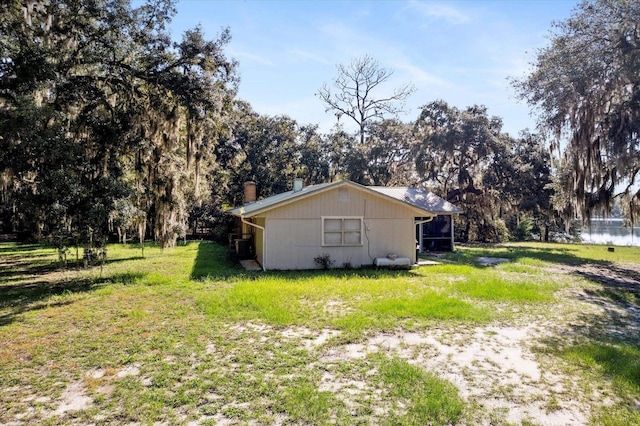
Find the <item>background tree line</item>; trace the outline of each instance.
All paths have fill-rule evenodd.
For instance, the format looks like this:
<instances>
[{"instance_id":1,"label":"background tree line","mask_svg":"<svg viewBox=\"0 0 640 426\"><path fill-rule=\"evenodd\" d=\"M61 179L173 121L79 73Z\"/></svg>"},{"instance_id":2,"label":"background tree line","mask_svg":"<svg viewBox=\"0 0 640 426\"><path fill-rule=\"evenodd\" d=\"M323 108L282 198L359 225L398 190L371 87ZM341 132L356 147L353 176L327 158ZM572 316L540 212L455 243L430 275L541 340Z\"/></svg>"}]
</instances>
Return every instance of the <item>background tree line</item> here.
<instances>
[{"instance_id":1,"label":"background tree line","mask_svg":"<svg viewBox=\"0 0 640 426\"><path fill-rule=\"evenodd\" d=\"M458 240L492 242L526 238L533 230L544 240L551 229L564 226L579 213L587 217L595 208L610 207L616 197L623 199L631 218L638 209L638 193L632 192L638 170L638 37L639 7L632 1L586 0L567 23L561 24L550 46L539 51L533 73L513 83L522 97L541 110L540 130L513 136L503 132L501 118L489 116L485 106L475 105L460 109L440 100L425 104L410 123L393 118L413 89L409 84L384 97L378 89L393 72L366 55L338 68L337 79L319 89L318 96L336 116L355 121L358 130L352 133L339 124L324 134L313 124L302 125L287 116L263 116L235 96L239 81L235 64L223 51L231 36L226 28L213 40L206 40L199 27L185 32L179 42L172 41L167 28L175 12L173 0L152 0L134 9L127 0L16 0L0 3L0 216L2 231L54 243L61 247L102 245L111 234L124 241L131 237L152 238L169 248L190 232L206 229L224 237L228 224L223 211L242 202L242 183L248 180L257 182L261 198L291 189L294 177L302 177L307 185L345 178L366 185L422 185L464 209L457 225ZM611 44L608 50L592 37L594 24L607 29ZM561 156L554 159L548 146L570 135ZM591 68L588 55L576 60L571 54L595 44ZM599 53L608 61L596 60Z\"/></svg>"},{"instance_id":2,"label":"background tree line","mask_svg":"<svg viewBox=\"0 0 640 426\"><path fill-rule=\"evenodd\" d=\"M83 244L89 247L103 242L112 229L117 228L124 241L128 230L135 229L141 240L150 235L165 247L174 245L177 238L185 235L189 208L208 196L208 187L203 178L215 164L210 150L219 133L229 131L226 121L235 92L235 63L225 57L223 50L231 35L224 29L215 41L206 40L199 28L187 31L179 43L171 40L167 27L175 11L172 1L157 0L133 9L127 0L84 0L16 1L3 2L0 6L0 114L3 226L38 239L48 239L61 246Z\"/></svg>"},{"instance_id":3,"label":"background tree line","mask_svg":"<svg viewBox=\"0 0 640 426\"><path fill-rule=\"evenodd\" d=\"M542 230L542 239L551 226L557 226L559 222L550 204L551 178L550 155L541 138L534 134L524 133L515 139L502 131L502 122L497 118L488 116L485 107L475 106L460 110L440 100L423 106L415 122L404 123L396 119L384 119L368 123L365 129L366 141L360 144L360 133L349 133L339 125L327 134L320 133L316 126L300 126L287 116L269 117L255 113L244 103L237 103L233 113L235 119L232 134L220 140L214 150L219 166L215 179L215 197L224 205L230 206L242 204L242 183L250 179L258 183L259 196L265 197L291 189L294 177L302 177L306 185L347 178L362 185L425 186L464 209L465 213L459 219L458 240L492 242L528 237L533 229Z\"/></svg>"}]
</instances>

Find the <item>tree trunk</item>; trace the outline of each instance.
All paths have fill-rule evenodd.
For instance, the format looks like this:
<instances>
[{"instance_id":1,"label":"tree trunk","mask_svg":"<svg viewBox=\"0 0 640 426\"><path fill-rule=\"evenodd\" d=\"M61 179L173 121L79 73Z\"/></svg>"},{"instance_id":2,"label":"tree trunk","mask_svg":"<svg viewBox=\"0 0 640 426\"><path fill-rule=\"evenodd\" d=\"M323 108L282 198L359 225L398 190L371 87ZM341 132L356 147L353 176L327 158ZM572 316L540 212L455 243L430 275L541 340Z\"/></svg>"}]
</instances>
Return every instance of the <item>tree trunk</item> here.
<instances>
[{"instance_id":1,"label":"tree trunk","mask_svg":"<svg viewBox=\"0 0 640 426\"><path fill-rule=\"evenodd\" d=\"M469 238L470 228L471 223L469 219L468 215L465 215L466 224L465 225L465 229L463 235L463 241L464 243L468 243L469 242Z\"/></svg>"}]
</instances>

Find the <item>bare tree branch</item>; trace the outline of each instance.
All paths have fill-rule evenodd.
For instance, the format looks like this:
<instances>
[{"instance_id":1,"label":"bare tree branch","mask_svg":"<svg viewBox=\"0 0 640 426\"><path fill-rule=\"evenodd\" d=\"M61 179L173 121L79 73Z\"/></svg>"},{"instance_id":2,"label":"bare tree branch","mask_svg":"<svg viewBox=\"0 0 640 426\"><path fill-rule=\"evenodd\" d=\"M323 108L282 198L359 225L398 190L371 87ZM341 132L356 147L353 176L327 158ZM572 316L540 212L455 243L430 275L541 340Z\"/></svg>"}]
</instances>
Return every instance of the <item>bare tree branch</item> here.
<instances>
[{"instance_id":1,"label":"bare tree branch","mask_svg":"<svg viewBox=\"0 0 640 426\"><path fill-rule=\"evenodd\" d=\"M330 86L325 83L316 94L326 104L326 111L334 110L338 121L343 115L350 118L359 125L360 144L364 144L366 124L373 119L383 119L386 114L394 115L403 111L403 103L416 89L411 83L396 89L392 95L378 99L373 96L373 92L393 75L393 70L381 68L378 61L366 55L355 59L348 65L341 64L337 66L338 74L333 82L334 92Z\"/></svg>"}]
</instances>

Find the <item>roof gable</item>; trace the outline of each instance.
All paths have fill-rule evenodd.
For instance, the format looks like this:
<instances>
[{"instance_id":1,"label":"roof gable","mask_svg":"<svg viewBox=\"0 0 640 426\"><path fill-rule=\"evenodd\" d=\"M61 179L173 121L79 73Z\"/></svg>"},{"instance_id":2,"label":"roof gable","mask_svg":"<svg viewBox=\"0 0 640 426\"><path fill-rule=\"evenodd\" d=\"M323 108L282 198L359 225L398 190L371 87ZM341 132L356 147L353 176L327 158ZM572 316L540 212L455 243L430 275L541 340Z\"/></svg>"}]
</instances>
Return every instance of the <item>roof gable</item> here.
<instances>
[{"instance_id":1,"label":"roof gable","mask_svg":"<svg viewBox=\"0 0 640 426\"><path fill-rule=\"evenodd\" d=\"M359 190L367 192L395 203L401 203L414 209L417 215L430 216L440 214L455 214L463 212L459 208L430 192L420 188L400 187L372 187L364 186L348 180L334 182L307 186L298 191L289 191L279 194L226 211L234 216L252 217L265 212L338 187L347 186Z\"/></svg>"},{"instance_id":2,"label":"roof gable","mask_svg":"<svg viewBox=\"0 0 640 426\"><path fill-rule=\"evenodd\" d=\"M335 187L344 182L345 181L334 182L307 186L298 191L289 191L271 196L227 211L228 213L239 216L251 217L255 215L290 203L295 201L312 195L324 190Z\"/></svg>"}]
</instances>

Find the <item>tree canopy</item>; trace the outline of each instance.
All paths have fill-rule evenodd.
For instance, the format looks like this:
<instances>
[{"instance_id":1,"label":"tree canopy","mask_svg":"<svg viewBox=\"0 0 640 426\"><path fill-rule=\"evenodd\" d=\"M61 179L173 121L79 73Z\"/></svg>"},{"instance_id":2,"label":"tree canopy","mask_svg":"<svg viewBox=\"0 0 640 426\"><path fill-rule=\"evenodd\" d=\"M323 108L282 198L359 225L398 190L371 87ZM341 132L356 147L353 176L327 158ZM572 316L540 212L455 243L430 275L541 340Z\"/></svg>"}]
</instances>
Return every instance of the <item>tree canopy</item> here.
<instances>
[{"instance_id":1,"label":"tree canopy","mask_svg":"<svg viewBox=\"0 0 640 426\"><path fill-rule=\"evenodd\" d=\"M162 246L171 246L183 231L186 218L185 199L198 196L202 169L211 149L209 140L221 127L227 106L234 93L235 64L224 56L223 48L230 38L228 30L223 30L216 41L207 41L198 27L186 32L180 42L172 42L167 27L175 11L173 1L151 0L135 9L125 0L59 0L22 2L15 0L0 5L0 130L2 147L0 165L3 175L12 177L2 182L13 187L10 202L18 206L20 214L14 219L46 236L72 235L88 243L106 232L105 226L117 200L126 199L146 217Z\"/></svg>"},{"instance_id":2,"label":"tree canopy","mask_svg":"<svg viewBox=\"0 0 640 426\"><path fill-rule=\"evenodd\" d=\"M459 206L465 211L461 218L462 226L458 227L459 237L462 241L483 241L487 242L504 241L514 232L524 216L535 222L544 232L552 220L548 200L549 194L544 188L550 181L550 169L547 165L544 147L544 139L537 135L524 132L521 138L515 139L502 131L502 122L499 118L489 116L485 107L476 105L461 110L442 101L436 101L422 107L420 114L415 123L415 143L412 150L418 181L429 186L447 200Z\"/></svg>"},{"instance_id":3,"label":"tree canopy","mask_svg":"<svg viewBox=\"0 0 640 426\"><path fill-rule=\"evenodd\" d=\"M567 141L563 164L573 170L573 176L564 175L563 188L572 198L583 218L588 218L596 207L611 210L613 198L620 193L637 200L640 195L636 186L640 169L640 33L640 2L629 0L584 0L570 18L556 24L549 44L538 51L531 73L515 84L521 97L537 108L540 115L540 125L554 134L558 142ZM565 212L569 217L577 212L570 208ZM571 203L565 203L565 207L571 207Z\"/></svg>"},{"instance_id":4,"label":"tree canopy","mask_svg":"<svg viewBox=\"0 0 640 426\"><path fill-rule=\"evenodd\" d=\"M1 228L30 234L32 238L49 240L62 248L69 245L94 247L115 234L125 243L129 234L157 240L163 247L171 247L180 238L202 226L224 234L227 225L223 213L226 208L241 203L243 182L256 181L260 198L290 190L294 179L302 177L307 185L345 178L366 185L421 185L465 209L455 228L461 241L502 241L512 236L526 236L524 223L533 223L541 234L554 224L551 199L566 213L572 204L552 191L575 180L565 172L551 184L551 163L542 135L526 132L516 139L503 132L501 119L491 116L482 104L459 109L440 100L422 106L415 121L404 122L393 116L414 89L409 83L386 95L382 88L393 73L368 55L340 67L333 87L326 85L317 93L328 108L357 122L359 131L351 133L339 125L322 134L314 124L301 124L286 116L269 116L256 112L248 102L235 99L237 86L236 63L224 54L231 32L225 28L211 41L196 27L173 39L168 29L175 10L172 0L150 0L135 8L126 0L48 0L24 2L13 0L0 3L0 220ZM632 114L616 123L627 131L626 147L633 145ZM632 165L629 159L607 175L609 184ZM576 141L568 158L586 162ZM543 75L521 85L524 90L543 83ZM567 113L553 110L548 122ZM556 129L566 132L568 124L562 121ZM610 156L604 167L614 167ZM630 198L628 208L638 205Z\"/></svg>"}]
</instances>

